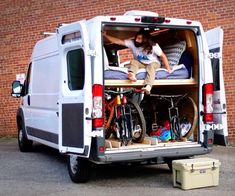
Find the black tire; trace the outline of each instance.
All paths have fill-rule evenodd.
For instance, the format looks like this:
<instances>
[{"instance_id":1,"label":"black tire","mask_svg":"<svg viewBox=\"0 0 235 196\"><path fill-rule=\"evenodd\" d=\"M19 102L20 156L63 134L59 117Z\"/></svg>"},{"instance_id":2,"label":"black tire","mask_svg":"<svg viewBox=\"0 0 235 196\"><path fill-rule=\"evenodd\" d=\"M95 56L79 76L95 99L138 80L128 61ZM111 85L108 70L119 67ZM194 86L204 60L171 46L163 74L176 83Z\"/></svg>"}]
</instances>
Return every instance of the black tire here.
<instances>
[{"instance_id":1,"label":"black tire","mask_svg":"<svg viewBox=\"0 0 235 196\"><path fill-rule=\"evenodd\" d=\"M82 183L87 182L90 178L90 162L87 160L83 158L79 157L75 155L69 155L67 158L67 163L69 175L71 179L74 183Z\"/></svg>"},{"instance_id":2,"label":"black tire","mask_svg":"<svg viewBox=\"0 0 235 196\"><path fill-rule=\"evenodd\" d=\"M133 137L133 142L135 142L139 143L143 142L144 138L146 134L146 125L144 116L142 111L139 105L135 102L131 100L128 100L128 103L131 108L131 110L132 120L135 121L140 124L142 132L141 130L141 132L140 136L137 138Z\"/></svg>"},{"instance_id":3,"label":"black tire","mask_svg":"<svg viewBox=\"0 0 235 196\"><path fill-rule=\"evenodd\" d=\"M173 131L173 132L175 135L176 139L180 139L181 137L180 132L179 134L180 129L179 122L178 118L176 116L174 117L173 117L171 121L172 127L171 131L172 129Z\"/></svg>"},{"instance_id":4,"label":"black tire","mask_svg":"<svg viewBox=\"0 0 235 196\"><path fill-rule=\"evenodd\" d=\"M172 162L173 160L172 159L168 159L166 162L170 171L172 172Z\"/></svg>"},{"instance_id":5,"label":"black tire","mask_svg":"<svg viewBox=\"0 0 235 196\"><path fill-rule=\"evenodd\" d=\"M28 152L32 151L32 147L33 141L29 140L28 140L25 129L24 122L21 120L19 120L18 123L18 142L19 150L22 152Z\"/></svg>"},{"instance_id":6,"label":"black tire","mask_svg":"<svg viewBox=\"0 0 235 196\"><path fill-rule=\"evenodd\" d=\"M178 103L179 111L180 116L186 116L190 122L192 126L191 127L187 134L183 137L189 139L190 137L190 136L195 134L196 132L196 128L198 125L198 110L197 106L195 102L192 98L188 96L183 99Z\"/></svg>"}]
</instances>

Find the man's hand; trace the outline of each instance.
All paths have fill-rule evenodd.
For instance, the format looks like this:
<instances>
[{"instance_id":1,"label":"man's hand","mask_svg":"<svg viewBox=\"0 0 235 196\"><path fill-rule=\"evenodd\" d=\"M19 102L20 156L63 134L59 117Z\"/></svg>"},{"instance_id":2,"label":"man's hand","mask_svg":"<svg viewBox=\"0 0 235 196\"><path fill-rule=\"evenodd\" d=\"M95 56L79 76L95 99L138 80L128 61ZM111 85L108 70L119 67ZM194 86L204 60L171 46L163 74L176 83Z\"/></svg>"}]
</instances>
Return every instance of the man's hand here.
<instances>
[{"instance_id":1,"label":"man's hand","mask_svg":"<svg viewBox=\"0 0 235 196\"><path fill-rule=\"evenodd\" d=\"M106 39L112 43L116 43L114 44L125 46L125 41L120 39L107 34L106 31L103 31L102 34Z\"/></svg>"}]
</instances>

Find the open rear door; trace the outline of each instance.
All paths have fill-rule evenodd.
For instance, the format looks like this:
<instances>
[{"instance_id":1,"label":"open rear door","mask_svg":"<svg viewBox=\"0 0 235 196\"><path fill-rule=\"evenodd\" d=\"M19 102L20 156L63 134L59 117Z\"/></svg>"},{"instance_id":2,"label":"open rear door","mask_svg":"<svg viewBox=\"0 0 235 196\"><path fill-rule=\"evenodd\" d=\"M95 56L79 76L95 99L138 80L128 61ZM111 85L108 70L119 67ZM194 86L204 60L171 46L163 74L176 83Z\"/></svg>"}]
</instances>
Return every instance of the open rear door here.
<instances>
[{"instance_id":1,"label":"open rear door","mask_svg":"<svg viewBox=\"0 0 235 196\"><path fill-rule=\"evenodd\" d=\"M211 58L213 72L214 90L213 100L214 112L214 123L219 126L214 126L216 127L214 135L214 144L225 145L226 147L227 143L228 131L227 124L227 120L226 101L224 83L223 73L222 58L223 34L223 32L222 28L218 27L217 27L206 32L206 36L210 54Z\"/></svg>"},{"instance_id":2,"label":"open rear door","mask_svg":"<svg viewBox=\"0 0 235 196\"><path fill-rule=\"evenodd\" d=\"M85 21L81 21L72 24L63 26L58 29L59 34L58 39L61 57L62 66L61 93L59 103L59 151L63 153L72 153L84 157L89 157L90 152L91 138L90 134L92 128L91 113L92 105L91 62L89 52L89 44L88 33L86 28Z\"/></svg>"}]
</instances>

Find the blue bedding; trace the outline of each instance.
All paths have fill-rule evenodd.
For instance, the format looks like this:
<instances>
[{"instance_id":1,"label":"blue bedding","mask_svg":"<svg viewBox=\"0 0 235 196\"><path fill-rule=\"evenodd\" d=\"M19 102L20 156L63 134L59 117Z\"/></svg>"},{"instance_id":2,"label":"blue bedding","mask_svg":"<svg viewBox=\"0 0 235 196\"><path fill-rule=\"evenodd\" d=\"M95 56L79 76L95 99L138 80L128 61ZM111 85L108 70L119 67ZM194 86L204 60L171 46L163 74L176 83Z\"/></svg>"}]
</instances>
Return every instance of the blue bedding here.
<instances>
[{"instance_id":1,"label":"blue bedding","mask_svg":"<svg viewBox=\"0 0 235 196\"><path fill-rule=\"evenodd\" d=\"M179 65L174 68L173 67L173 71L170 75L165 69L160 69L156 70L155 77L155 79L186 79L190 77L190 75L187 68L182 64L180 65ZM110 69L107 70L105 70L104 75L105 79L125 80L128 79L126 70L122 70L114 69L116 70ZM137 81L138 80L143 80L145 79L147 74L146 71L143 70L136 74Z\"/></svg>"}]
</instances>

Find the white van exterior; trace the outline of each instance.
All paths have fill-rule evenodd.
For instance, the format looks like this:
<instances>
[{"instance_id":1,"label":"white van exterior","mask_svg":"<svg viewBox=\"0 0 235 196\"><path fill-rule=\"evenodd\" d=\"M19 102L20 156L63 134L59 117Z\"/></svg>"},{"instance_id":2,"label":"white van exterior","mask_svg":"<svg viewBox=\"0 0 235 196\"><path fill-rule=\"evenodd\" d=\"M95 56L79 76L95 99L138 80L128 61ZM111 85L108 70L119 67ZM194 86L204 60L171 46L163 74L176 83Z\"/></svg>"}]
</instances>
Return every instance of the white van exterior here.
<instances>
[{"instance_id":1,"label":"white van exterior","mask_svg":"<svg viewBox=\"0 0 235 196\"><path fill-rule=\"evenodd\" d=\"M171 18L165 18L162 23L151 23L141 21L142 16L159 17L154 13L137 11L133 11L121 16L99 16L88 20L84 20L69 24L65 24L57 28L54 34L43 39L36 43L30 61L26 80L20 92L15 90L17 83L13 83L13 95L22 97L22 101L17 113L17 121L19 133L19 146L21 151L28 151L31 147L32 141L36 141L45 145L58 149L61 153L69 155L68 164L70 177L75 182L80 182L88 180L89 166L89 162L98 163L127 162L141 161L153 159L160 163L179 158L186 157L208 153L212 150L214 131L220 129L220 134L224 135L222 121L216 124L212 121L204 122L205 114L214 111L205 111L205 107L207 108L212 107L212 96L213 92L208 95L204 95L203 89L206 84L213 84L213 79L211 63L206 37L200 22ZM177 146L151 147L120 150L120 149L111 151L105 150L104 126L94 127L94 116L96 111L93 107L97 97L103 97L102 90L101 94L94 95L94 88L103 89L113 85L105 81L104 74L104 56L102 31L107 26L121 25L125 26L136 26L156 25L157 27L178 28L183 28L190 29L195 32L197 45L198 66L195 98L198 106L198 136L197 141L186 145ZM78 60L80 67L69 67L69 63ZM159 85L175 85L171 80L160 82ZM179 80L179 87L187 84L187 80ZM203 102L204 96L207 100L208 107ZM74 73L72 69L76 69ZM73 75L76 71L77 75ZM72 82L76 79L76 83Z\"/></svg>"}]
</instances>

